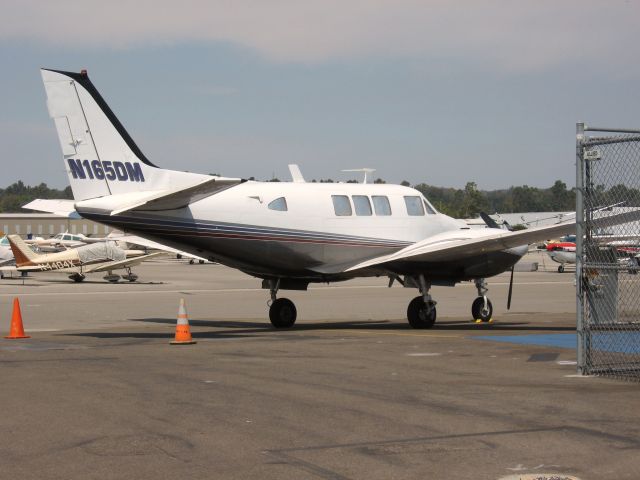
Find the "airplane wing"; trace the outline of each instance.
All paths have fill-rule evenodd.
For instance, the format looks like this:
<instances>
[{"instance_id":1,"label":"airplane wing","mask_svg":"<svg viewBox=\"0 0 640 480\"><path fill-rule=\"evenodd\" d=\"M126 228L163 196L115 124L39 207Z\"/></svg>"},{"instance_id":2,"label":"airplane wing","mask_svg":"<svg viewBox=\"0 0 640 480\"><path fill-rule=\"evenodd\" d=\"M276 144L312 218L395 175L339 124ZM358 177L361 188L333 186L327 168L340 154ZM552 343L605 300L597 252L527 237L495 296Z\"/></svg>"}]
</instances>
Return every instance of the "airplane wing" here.
<instances>
[{"instance_id":1,"label":"airplane wing","mask_svg":"<svg viewBox=\"0 0 640 480\"><path fill-rule=\"evenodd\" d=\"M313 270L323 273L333 273L350 272L371 267L383 268L393 262L438 262L471 257L485 253L505 250L525 245L552 237L575 233L575 221L513 232L493 229L477 230L463 230L436 235L411 245L395 253L378 257L352 265L332 265L319 267ZM640 220L640 210L603 217L593 220L595 228L602 228Z\"/></svg>"},{"instance_id":2,"label":"airplane wing","mask_svg":"<svg viewBox=\"0 0 640 480\"><path fill-rule=\"evenodd\" d=\"M97 264L94 266L83 269L83 273L90 273L108 271L120 269L132 266L138 265L143 262L152 258L161 256L165 255L165 252L158 252L118 261L114 261L105 263Z\"/></svg>"}]
</instances>

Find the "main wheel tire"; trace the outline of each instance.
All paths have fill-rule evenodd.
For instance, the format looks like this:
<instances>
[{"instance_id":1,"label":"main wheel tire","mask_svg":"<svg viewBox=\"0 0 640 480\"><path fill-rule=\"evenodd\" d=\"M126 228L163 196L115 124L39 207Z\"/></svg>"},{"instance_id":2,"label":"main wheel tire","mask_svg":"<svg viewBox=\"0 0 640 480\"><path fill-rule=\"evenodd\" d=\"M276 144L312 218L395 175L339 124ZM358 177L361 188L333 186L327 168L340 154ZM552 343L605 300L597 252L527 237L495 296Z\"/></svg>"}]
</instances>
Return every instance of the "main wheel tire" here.
<instances>
[{"instance_id":1,"label":"main wheel tire","mask_svg":"<svg viewBox=\"0 0 640 480\"><path fill-rule=\"evenodd\" d=\"M472 315L474 320L479 320L486 323L490 321L492 317L493 309L491 301L487 298L487 307L485 311L484 304L484 297L477 297L472 304Z\"/></svg>"},{"instance_id":2,"label":"main wheel tire","mask_svg":"<svg viewBox=\"0 0 640 480\"><path fill-rule=\"evenodd\" d=\"M409 303L407 310L407 318L411 327L417 329L427 329L432 327L436 320L436 308L434 302L429 302L429 305L425 304L423 296L418 296Z\"/></svg>"},{"instance_id":3,"label":"main wheel tire","mask_svg":"<svg viewBox=\"0 0 640 480\"><path fill-rule=\"evenodd\" d=\"M78 283L82 282L85 278L85 275L81 274L77 273L79 274L73 274L69 276L70 279L77 283Z\"/></svg>"},{"instance_id":4,"label":"main wheel tire","mask_svg":"<svg viewBox=\"0 0 640 480\"><path fill-rule=\"evenodd\" d=\"M561 264L558 268L558 270L557 268L558 273L563 273L565 270L564 265Z\"/></svg>"},{"instance_id":5,"label":"main wheel tire","mask_svg":"<svg viewBox=\"0 0 640 480\"><path fill-rule=\"evenodd\" d=\"M289 328L294 325L297 317L297 311L293 302L286 298L277 298L272 304L269 310L269 317L272 324L275 328Z\"/></svg>"}]
</instances>

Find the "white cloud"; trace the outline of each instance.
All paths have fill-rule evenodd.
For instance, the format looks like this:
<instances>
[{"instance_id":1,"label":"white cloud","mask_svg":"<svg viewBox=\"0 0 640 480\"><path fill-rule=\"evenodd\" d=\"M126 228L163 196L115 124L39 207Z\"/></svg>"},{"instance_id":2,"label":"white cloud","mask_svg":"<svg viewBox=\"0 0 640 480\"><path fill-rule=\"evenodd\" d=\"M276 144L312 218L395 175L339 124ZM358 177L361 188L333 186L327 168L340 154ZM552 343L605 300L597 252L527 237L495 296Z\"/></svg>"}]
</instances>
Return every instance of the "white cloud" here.
<instances>
[{"instance_id":1,"label":"white cloud","mask_svg":"<svg viewBox=\"0 0 640 480\"><path fill-rule=\"evenodd\" d=\"M74 48L131 48L187 42L229 42L257 50L273 61L316 63L330 60L380 56L403 57L458 58L507 71L533 71L579 60L619 61L623 64L626 58L638 58L637 21L640 16L640 6L633 0L615 0L604 2L577 0L540 0L529 2L506 0L468 1L428 0L181 0L104 1L98 0L44 2L40 0L22 0L18 2L5 2L0 9L0 38L28 40Z\"/></svg>"}]
</instances>

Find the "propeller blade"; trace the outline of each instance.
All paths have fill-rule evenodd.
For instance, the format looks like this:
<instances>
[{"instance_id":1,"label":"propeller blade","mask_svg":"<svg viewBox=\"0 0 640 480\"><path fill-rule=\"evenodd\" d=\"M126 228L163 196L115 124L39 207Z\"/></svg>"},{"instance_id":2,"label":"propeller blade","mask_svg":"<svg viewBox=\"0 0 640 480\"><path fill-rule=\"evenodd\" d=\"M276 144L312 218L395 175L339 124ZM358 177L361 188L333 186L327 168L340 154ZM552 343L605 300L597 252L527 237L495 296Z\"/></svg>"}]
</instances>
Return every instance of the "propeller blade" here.
<instances>
[{"instance_id":1,"label":"propeller blade","mask_svg":"<svg viewBox=\"0 0 640 480\"><path fill-rule=\"evenodd\" d=\"M512 266L508 293L507 310L509 310L511 305L512 293L513 288L514 268L516 266Z\"/></svg>"},{"instance_id":2,"label":"propeller blade","mask_svg":"<svg viewBox=\"0 0 640 480\"><path fill-rule=\"evenodd\" d=\"M490 228L500 229L499 225L485 212L480 212L479 214L486 225Z\"/></svg>"}]
</instances>

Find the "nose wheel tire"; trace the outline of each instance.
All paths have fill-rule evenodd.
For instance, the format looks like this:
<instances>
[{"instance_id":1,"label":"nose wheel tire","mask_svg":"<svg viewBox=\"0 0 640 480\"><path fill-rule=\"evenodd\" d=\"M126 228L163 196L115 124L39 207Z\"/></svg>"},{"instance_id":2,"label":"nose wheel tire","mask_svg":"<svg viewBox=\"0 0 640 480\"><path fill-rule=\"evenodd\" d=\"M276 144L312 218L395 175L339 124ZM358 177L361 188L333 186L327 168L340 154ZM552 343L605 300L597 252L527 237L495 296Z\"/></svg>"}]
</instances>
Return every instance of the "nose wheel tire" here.
<instances>
[{"instance_id":1,"label":"nose wheel tire","mask_svg":"<svg viewBox=\"0 0 640 480\"><path fill-rule=\"evenodd\" d=\"M492 317L493 309L491 301L487 299L485 309L484 299L483 297L479 297L474 300L472 307L472 315L474 320L486 323L490 321Z\"/></svg>"},{"instance_id":2,"label":"nose wheel tire","mask_svg":"<svg viewBox=\"0 0 640 480\"><path fill-rule=\"evenodd\" d=\"M275 328L289 328L294 325L297 317L297 311L293 302L286 298L278 298L271 304L269 311L269 317L272 324Z\"/></svg>"},{"instance_id":3,"label":"nose wheel tire","mask_svg":"<svg viewBox=\"0 0 640 480\"><path fill-rule=\"evenodd\" d=\"M558 273L563 273L565 270L564 265L561 264L558 268L558 270L557 268Z\"/></svg>"},{"instance_id":4,"label":"nose wheel tire","mask_svg":"<svg viewBox=\"0 0 640 480\"><path fill-rule=\"evenodd\" d=\"M434 302L425 303L423 296L418 296L411 301L408 306L407 313L408 322L412 328L419 329L427 329L432 327L436 320L436 308Z\"/></svg>"}]
</instances>

